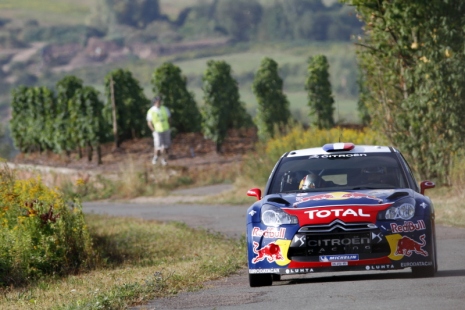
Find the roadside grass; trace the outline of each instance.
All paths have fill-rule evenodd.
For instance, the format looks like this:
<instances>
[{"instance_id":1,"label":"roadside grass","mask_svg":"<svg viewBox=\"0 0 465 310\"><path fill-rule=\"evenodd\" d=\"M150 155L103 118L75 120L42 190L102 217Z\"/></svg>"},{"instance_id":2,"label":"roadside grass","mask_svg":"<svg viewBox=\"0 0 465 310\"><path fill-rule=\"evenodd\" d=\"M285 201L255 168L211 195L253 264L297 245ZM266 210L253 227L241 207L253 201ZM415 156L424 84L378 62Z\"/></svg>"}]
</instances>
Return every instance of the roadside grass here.
<instances>
[{"instance_id":1,"label":"roadside grass","mask_svg":"<svg viewBox=\"0 0 465 310\"><path fill-rule=\"evenodd\" d=\"M192 291L200 289L205 281L226 276L246 266L245 249L245 241L228 239L220 234L191 228L182 223L163 223L130 218L121 218L87 214L86 218L95 248L99 254L95 268L87 273L60 278L44 279L26 287L8 287L0 289L0 308L5 310L14 309L127 309L127 307L146 303L152 299L172 295L182 291Z\"/></svg>"},{"instance_id":2,"label":"roadside grass","mask_svg":"<svg viewBox=\"0 0 465 310\"><path fill-rule=\"evenodd\" d=\"M181 166L169 165L165 167L158 166L154 167L153 164L136 162L133 158L130 157L123 162L115 173L110 175L98 175L92 178L86 179L80 178L76 180L68 178L64 180L61 184L53 184L53 186L58 186L65 195L72 198L77 198L87 201L105 199L127 199L146 196L150 197L165 196L171 191L175 189L203 186L222 183L227 184L232 184L240 174L241 162L232 162L220 165L213 162L211 163L188 168Z\"/></svg>"},{"instance_id":3,"label":"roadside grass","mask_svg":"<svg viewBox=\"0 0 465 310\"><path fill-rule=\"evenodd\" d=\"M465 193L463 189L465 185L465 154L457 154L452 165L453 168L451 172L450 179L451 186L440 187L427 191L427 195L431 197L435 207L437 223L438 222L445 225L454 226L465 227Z\"/></svg>"}]
</instances>

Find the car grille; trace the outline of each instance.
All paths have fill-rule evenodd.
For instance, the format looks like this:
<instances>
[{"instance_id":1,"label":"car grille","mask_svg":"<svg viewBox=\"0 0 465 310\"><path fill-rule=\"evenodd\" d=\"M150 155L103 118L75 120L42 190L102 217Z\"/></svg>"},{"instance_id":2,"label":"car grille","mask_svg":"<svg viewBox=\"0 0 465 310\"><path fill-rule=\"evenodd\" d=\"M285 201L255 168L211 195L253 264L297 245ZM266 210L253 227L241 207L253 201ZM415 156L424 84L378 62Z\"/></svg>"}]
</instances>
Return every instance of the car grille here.
<instances>
[{"instance_id":1,"label":"car grille","mask_svg":"<svg viewBox=\"0 0 465 310\"><path fill-rule=\"evenodd\" d=\"M326 225L313 225L303 226L294 237L291 243L288 253L288 258L295 261L319 261L320 256L328 255L357 254L360 259L376 258L389 255L390 249L386 239L377 226L371 223L345 223L339 220L336 220L331 223Z\"/></svg>"}]
</instances>

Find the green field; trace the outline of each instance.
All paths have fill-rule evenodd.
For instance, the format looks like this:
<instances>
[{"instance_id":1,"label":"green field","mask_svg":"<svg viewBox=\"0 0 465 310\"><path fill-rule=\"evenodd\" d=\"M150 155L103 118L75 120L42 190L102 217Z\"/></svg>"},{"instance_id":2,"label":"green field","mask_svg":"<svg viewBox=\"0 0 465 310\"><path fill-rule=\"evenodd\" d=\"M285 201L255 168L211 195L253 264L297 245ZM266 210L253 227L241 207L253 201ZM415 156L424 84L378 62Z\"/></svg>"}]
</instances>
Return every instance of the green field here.
<instances>
[{"instance_id":1,"label":"green field","mask_svg":"<svg viewBox=\"0 0 465 310\"><path fill-rule=\"evenodd\" d=\"M90 0L83 0L79 1L69 0L0 0L0 18L4 18L18 20L37 20L41 25L64 24L81 24L85 22L91 11L91 6L94 1Z\"/></svg>"}]
</instances>

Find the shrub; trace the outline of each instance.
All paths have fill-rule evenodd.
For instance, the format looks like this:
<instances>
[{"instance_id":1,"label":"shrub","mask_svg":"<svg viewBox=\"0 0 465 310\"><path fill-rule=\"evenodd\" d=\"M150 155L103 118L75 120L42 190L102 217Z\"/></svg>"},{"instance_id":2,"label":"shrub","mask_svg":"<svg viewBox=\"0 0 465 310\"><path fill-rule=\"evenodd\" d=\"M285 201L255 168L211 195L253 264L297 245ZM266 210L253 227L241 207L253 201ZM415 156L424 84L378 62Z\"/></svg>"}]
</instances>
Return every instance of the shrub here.
<instances>
[{"instance_id":1,"label":"shrub","mask_svg":"<svg viewBox=\"0 0 465 310\"><path fill-rule=\"evenodd\" d=\"M76 273L89 267L93 258L91 240L85 223L81 205L77 200L68 206L64 198L57 190L47 188L40 179L16 180L13 172L5 166L0 171L0 285L25 284L44 276L69 274Z\"/></svg>"}]
</instances>

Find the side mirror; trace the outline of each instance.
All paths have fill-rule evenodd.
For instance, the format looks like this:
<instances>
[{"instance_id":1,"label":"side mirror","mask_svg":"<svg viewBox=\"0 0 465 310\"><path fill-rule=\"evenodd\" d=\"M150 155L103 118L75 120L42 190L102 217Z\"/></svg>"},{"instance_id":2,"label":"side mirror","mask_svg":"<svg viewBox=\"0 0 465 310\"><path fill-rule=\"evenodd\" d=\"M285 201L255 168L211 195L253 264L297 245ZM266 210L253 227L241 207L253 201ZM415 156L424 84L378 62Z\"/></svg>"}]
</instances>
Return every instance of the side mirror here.
<instances>
[{"instance_id":1,"label":"side mirror","mask_svg":"<svg viewBox=\"0 0 465 310\"><path fill-rule=\"evenodd\" d=\"M259 200L261 199L261 190L258 188L253 188L249 190L248 189L247 195L252 197L256 197L258 201Z\"/></svg>"},{"instance_id":2,"label":"side mirror","mask_svg":"<svg viewBox=\"0 0 465 310\"><path fill-rule=\"evenodd\" d=\"M430 189L435 187L435 183L431 181L422 181L420 184L421 194L424 195L426 189Z\"/></svg>"}]
</instances>

